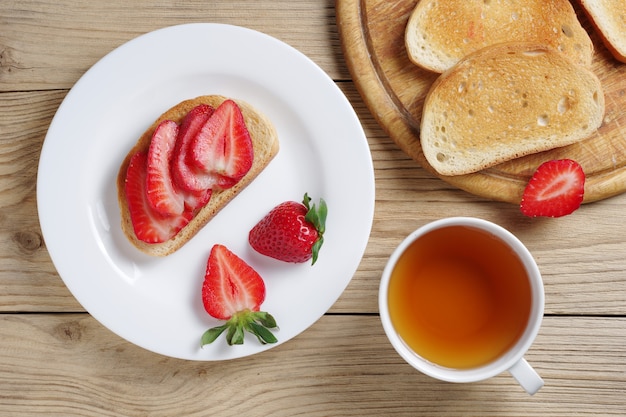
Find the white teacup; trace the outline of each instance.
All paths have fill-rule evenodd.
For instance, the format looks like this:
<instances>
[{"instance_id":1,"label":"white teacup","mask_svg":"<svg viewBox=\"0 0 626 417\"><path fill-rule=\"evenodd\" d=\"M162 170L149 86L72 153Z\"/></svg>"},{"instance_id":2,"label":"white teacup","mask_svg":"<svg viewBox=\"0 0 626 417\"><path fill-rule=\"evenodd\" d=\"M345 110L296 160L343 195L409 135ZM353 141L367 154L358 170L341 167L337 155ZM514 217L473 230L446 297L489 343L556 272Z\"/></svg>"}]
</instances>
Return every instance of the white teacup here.
<instances>
[{"instance_id":1,"label":"white teacup","mask_svg":"<svg viewBox=\"0 0 626 417\"><path fill-rule=\"evenodd\" d=\"M523 357L535 339L542 321L544 309L544 290L541 276L535 261L526 247L512 234L502 227L483 219L464 217L453 217L435 221L418 228L405 239L392 254L383 272L379 294L379 309L383 327L393 347L413 367L431 377L450 382L471 382L483 380L508 371L530 395L535 394L545 383Z\"/></svg>"}]
</instances>

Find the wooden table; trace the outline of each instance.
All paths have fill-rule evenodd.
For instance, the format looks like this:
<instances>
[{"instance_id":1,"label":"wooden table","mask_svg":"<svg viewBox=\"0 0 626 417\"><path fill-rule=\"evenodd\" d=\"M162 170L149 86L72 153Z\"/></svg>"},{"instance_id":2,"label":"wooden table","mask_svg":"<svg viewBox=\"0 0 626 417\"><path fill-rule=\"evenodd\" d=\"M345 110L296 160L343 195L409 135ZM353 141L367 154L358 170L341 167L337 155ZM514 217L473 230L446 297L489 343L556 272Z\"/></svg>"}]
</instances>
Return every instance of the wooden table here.
<instances>
[{"instance_id":1,"label":"wooden table","mask_svg":"<svg viewBox=\"0 0 626 417\"><path fill-rule=\"evenodd\" d=\"M461 191L430 175L402 152L379 127L356 90L343 59L333 0L304 0L132 1L11 0L0 2L0 255L0 416L315 416L520 415L524 416L626 415L626 262L626 194L584 206L572 215L558 219L527 219L512 204L492 202ZM294 46L314 60L346 94L361 120L372 152L376 181L376 210L371 236L363 259L348 288L325 316L297 338L259 355L225 362L191 362L160 356L126 342L93 319L70 294L52 265L39 227L36 203L36 180L39 155L51 119L70 88L91 65L119 45L139 35L161 27L190 22L220 22L244 26L267 33ZM413 229L436 218L458 215L478 216L497 222L515 233L533 252L545 280L546 304L543 326L527 357L547 383L541 391L530 398L507 373L482 383L458 384L438 382L413 370L393 350L382 331L377 310L377 289L383 266L395 246Z\"/></svg>"}]
</instances>

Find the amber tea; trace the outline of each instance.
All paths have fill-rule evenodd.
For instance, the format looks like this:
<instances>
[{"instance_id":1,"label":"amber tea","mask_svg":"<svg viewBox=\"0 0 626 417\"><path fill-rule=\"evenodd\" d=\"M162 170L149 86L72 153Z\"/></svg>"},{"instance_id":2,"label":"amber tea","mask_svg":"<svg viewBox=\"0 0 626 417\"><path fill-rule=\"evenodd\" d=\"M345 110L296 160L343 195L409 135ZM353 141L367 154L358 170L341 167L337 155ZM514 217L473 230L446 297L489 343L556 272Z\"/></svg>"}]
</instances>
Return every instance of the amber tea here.
<instances>
[{"instance_id":1,"label":"amber tea","mask_svg":"<svg viewBox=\"0 0 626 417\"><path fill-rule=\"evenodd\" d=\"M509 350L523 334L530 317L532 305L532 291L523 263L509 246L493 235L473 227L454 225L430 231L413 242L399 258L390 276L388 294L389 315L392 325L403 341L416 353L426 360L444 367L463 369L478 367L491 362Z\"/></svg>"}]
</instances>

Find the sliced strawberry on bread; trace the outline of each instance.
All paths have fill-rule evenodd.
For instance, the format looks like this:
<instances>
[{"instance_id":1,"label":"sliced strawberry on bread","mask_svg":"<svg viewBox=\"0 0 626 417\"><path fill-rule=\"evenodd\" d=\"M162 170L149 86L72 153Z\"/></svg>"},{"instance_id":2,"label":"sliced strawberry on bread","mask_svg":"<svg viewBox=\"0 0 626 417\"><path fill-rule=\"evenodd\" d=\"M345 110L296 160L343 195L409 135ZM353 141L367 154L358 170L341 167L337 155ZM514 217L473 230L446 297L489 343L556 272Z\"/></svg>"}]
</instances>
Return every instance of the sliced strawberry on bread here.
<instances>
[{"instance_id":1,"label":"sliced strawberry on bread","mask_svg":"<svg viewBox=\"0 0 626 417\"><path fill-rule=\"evenodd\" d=\"M188 190L182 189L173 178L173 159L176 144L180 141L180 128L173 120L165 120L157 126L152 137L148 153L148 159L146 189L149 203L154 210L166 216L180 215L185 210L195 210L205 205L209 200L212 194L212 189Z\"/></svg>"},{"instance_id":2,"label":"sliced strawberry on bread","mask_svg":"<svg viewBox=\"0 0 626 417\"><path fill-rule=\"evenodd\" d=\"M194 139L191 149L191 158L196 166L211 179L210 187L224 189L232 187L248 172L252 165L254 156L252 141L239 106L232 100L225 100L214 112Z\"/></svg>"},{"instance_id":3,"label":"sliced strawberry on bread","mask_svg":"<svg viewBox=\"0 0 626 417\"><path fill-rule=\"evenodd\" d=\"M235 102L220 95L207 95L180 102L165 112L147 129L130 150L121 164L117 178L118 201L120 206L121 224L124 234L137 249L151 256L166 256L179 249L186 243L260 173L279 151L278 135L271 121L249 104L242 101ZM219 159L227 155L230 162L240 158L238 149L246 149L244 159L250 159L251 165L242 170L240 163L226 164L236 169L228 169L223 173L204 173L193 164L190 149L184 150L184 146L191 146L200 132L212 118L213 110L220 107L225 111L222 121L232 124L226 130L230 132L241 132L240 120L236 116L227 116L233 111L243 117L244 128L253 145L238 146L234 150L228 141L228 151L215 157ZM127 183L134 183L135 167L129 168L136 154L142 154L144 168L142 188L145 194L142 200L133 193L127 194ZM211 187L185 187L189 167L202 173L201 177L210 178ZM172 234L161 229L165 224L179 231ZM141 231L145 227L153 228L159 232L147 233ZM144 211L144 205L151 209ZM184 164L176 167L181 160ZM224 188L234 184L232 188ZM221 106L225 101L229 103ZM248 148L252 149L252 156Z\"/></svg>"},{"instance_id":4,"label":"sliced strawberry on bread","mask_svg":"<svg viewBox=\"0 0 626 417\"><path fill-rule=\"evenodd\" d=\"M257 271L223 245L216 244L212 248L207 263L205 276L202 287L202 301L205 309L209 315L220 320L226 320L225 324L206 330L201 339L201 345L211 344L225 331L228 345L243 344L245 331L254 334L261 343L274 343L278 340L269 329L277 327L275 319L268 313L260 311L260 306L264 302L266 293L265 283Z\"/></svg>"},{"instance_id":5,"label":"sliced strawberry on bread","mask_svg":"<svg viewBox=\"0 0 626 417\"><path fill-rule=\"evenodd\" d=\"M183 211L180 215L166 216L154 210L148 200L146 189L147 166L148 166L146 153L138 152L132 156L128 168L124 188L130 216L134 232L137 238L142 241L148 243L159 243L167 241L177 234L182 228L188 224L192 217L192 213L188 211Z\"/></svg>"},{"instance_id":6,"label":"sliced strawberry on bread","mask_svg":"<svg viewBox=\"0 0 626 417\"><path fill-rule=\"evenodd\" d=\"M584 194L585 175L581 166L575 161L568 159L547 161L539 166L529 181L525 188L521 202L520 207L523 214L530 217L559 217L570 214L581 206Z\"/></svg>"},{"instance_id":7,"label":"sliced strawberry on bread","mask_svg":"<svg viewBox=\"0 0 626 417\"><path fill-rule=\"evenodd\" d=\"M152 137L148 152L147 163L147 168L146 191L148 201L153 210L166 216L172 216L181 214L184 209L184 196L180 194L174 185L172 179L170 172L170 163L177 138L179 129L178 125L173 120L165 120L157 126Z\"/></svg>"},{"instance_id":8,"label":"sliced strawberry on bread","mask_svg":"<svg viewBox=\"0 0 626 417\"><path fill-rule=\"evenodd\" d=\"M200 104L192 109L184 118L181 124L172 162L172 175L175 182L181 188L191 192L198 192L210 188L211 184L211 180L209 176L199 171L194 165L189 163L191 159L190 154L190 147L194 139L213 113L214 108L206 104Z\"/></svg>"}]
</instances>

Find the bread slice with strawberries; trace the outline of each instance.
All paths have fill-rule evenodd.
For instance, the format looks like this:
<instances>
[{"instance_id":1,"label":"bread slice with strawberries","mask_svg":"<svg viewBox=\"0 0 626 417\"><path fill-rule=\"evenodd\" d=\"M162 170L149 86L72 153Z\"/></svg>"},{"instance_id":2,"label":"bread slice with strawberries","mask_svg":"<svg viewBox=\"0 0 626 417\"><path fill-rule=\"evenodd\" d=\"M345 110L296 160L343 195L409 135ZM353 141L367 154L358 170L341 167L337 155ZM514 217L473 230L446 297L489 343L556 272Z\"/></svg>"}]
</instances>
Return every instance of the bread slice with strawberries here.
<instances>
[{"instance_id":1,"label":"bread slice with strawberries","mask_svg":"<svg viewBox=\"0 0 626 417\"><path fill-rule=\"evenodd\" d=\"M585 67L577 65L557 51L540 44L509 42L484 48L464 58L455 66L438 77L425 98L421 123L420 139L423 152L430 165L441 175L460 175L475 172L514 158L571 144L590 136L601 125L604 116L605 102L602 86L597 76Z\"/></svg>"},{"instance_id":2,"label":"bread slice with strawberries","mask_svg":"<svg viewBox=\"0 0 626 417\"><path fill-rule=\"evenodd\" d=\"M617 60L626 63L626 0L580 0L580 2L589 18L590 18L597 30L603 42L607 48Z\"/></svg>"},{"instance_id":3,"label":"bread slice with strawberries","mask_svg":"<svg viewBox=\"0 0 626 417\"><path fill-rule=\"evenodd\" d=\"M207 95L184 101L171 108L157 118L138 140L121 163L117 178L118 201L120 208L122 230L130 242L141 251L152 256L166 256L178 250L186 243L224 207L261 173L279 151L278 136L272 121L247 102L216 95Z\"/></svg>"},{"instance_id":4,"label":"bread slice with strawberries","mask_svg":"<svg viewBox=\"0 0 626 417\"><path fill-rule=\"evenodd\" d=\"M486 0L420 0L409 17L405 33L405 44L409 58L413 63L432 71L441 73L454 65L463 57L477 50L495 44L514 40L541 43L556 49L577 63L586 66L591 64L593 49L592 41L580 23L572 6L568 0ZM600 1L608 4L609 0Z\"/></svg>"}]
</instances>

